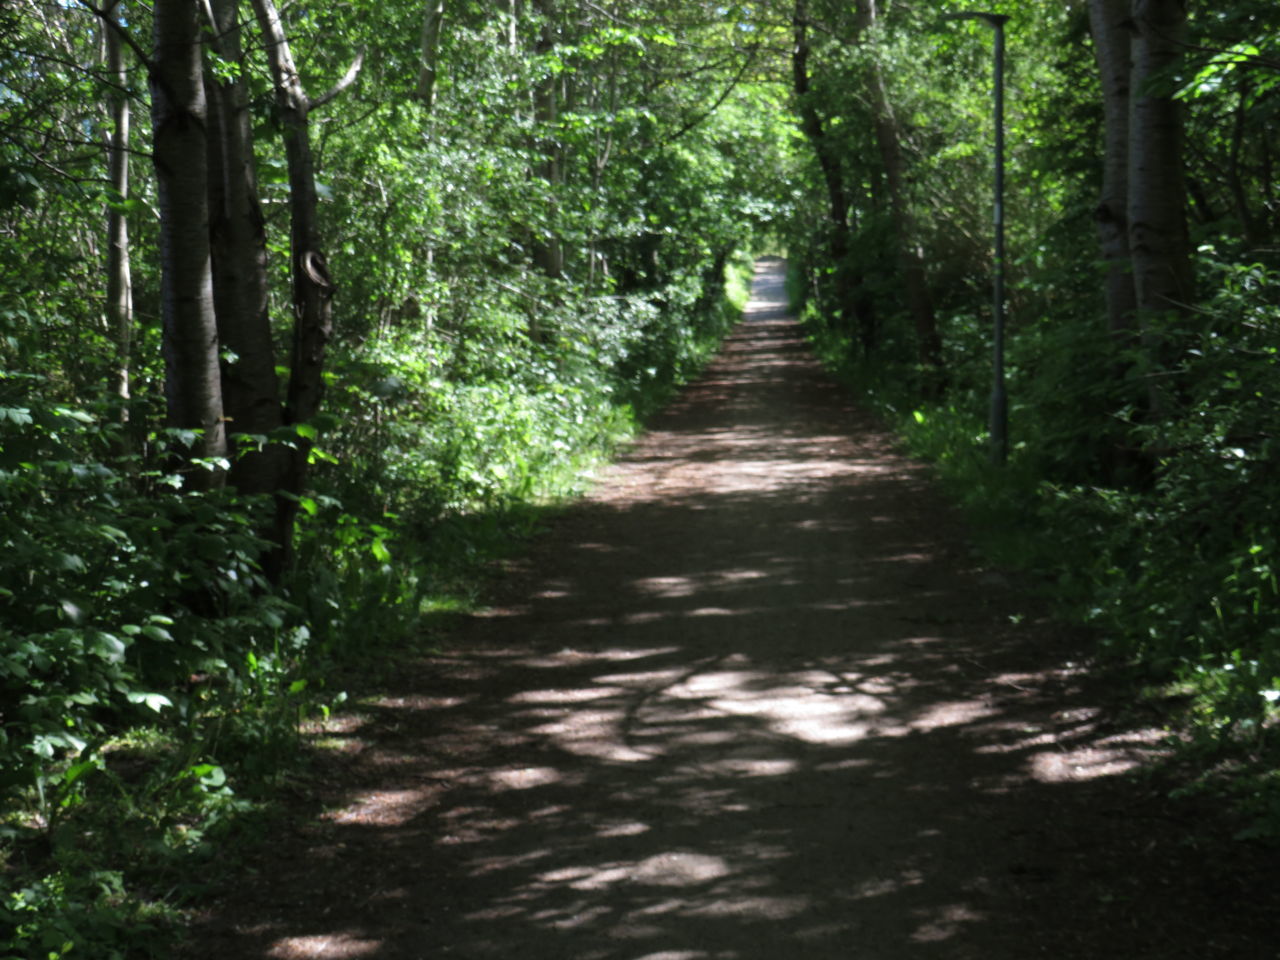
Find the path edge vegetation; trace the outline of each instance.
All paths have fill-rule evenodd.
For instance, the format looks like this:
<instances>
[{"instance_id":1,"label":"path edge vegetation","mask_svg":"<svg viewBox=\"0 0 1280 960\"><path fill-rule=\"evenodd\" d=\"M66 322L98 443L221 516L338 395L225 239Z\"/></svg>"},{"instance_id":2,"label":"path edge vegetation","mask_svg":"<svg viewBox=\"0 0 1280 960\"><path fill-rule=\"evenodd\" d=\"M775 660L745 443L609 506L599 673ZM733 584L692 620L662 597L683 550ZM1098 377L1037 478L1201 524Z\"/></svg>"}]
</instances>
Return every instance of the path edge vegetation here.
<instances>
[{"instance_id":1,"label":"path edge vegetation","mask_svg":"<svg viewBox=\"0 0 1280 960\"><path fill-rule=\"evenodd\" d=\"M473 601L486 562L536 524L537 505L563 494L703 362L736 314L725 293L743 300L745 263L733 251L750 240L762 203L745 170L771 159L739 61L747 46L718 9L680 18L678 39L661 4L620 17L554 2L413 6L354 2L327 9L262 1L55 3L33 0L0 12L0 473L0 958L166 956L183 906L200 900L218 864L254 833L296 768L300 723L342 707L349 680L430 646L432 625ZM727 50L709 69L699 63L705 43Z\"/></svg>"},{"instance_id":2,"label":"path edge vegetation","mask_svg":"<svg viewBox=\"0 0 1280 960\"><path fill-rule=\"evenodd\" d=\"M1157 717L1166 732L1163 749L1139 775L1159 772L1172 798L1196 796L1221 805L1233 840L1280 846L1280 777L1269 708L1278 685L1270 666L1248 661L1239 650L1225 656L1199 655L1189 637L1167 647L1162 658L1151 658L1146 643L1171 628L1168 587L1145 577L1136 583L1124 573L1133 556L1169 549L1148 522L1161 512L1160 491L1135 492L1055 482L1022 447L1005 465L991 462L985 410L975 384L962 399L949 392L933 399L902 391L901 371L860 358L800 290L800 277L794 268L788 272L788 294L824 367L893 433L904 451L928 464L944 492L964 518L977 553L1003 570L1019 573L1019 586L1046 601L1058 621L1086 628L1093 644L1089 670L1109 673L1143 710L1143 723ZM1274 586L1260 546L1251 544L1229 567L1228 585L1253 574L1247 609L1257 616ZM1215 570L1203 575L1211 583L1194 590L1184 601L1217 609ZM1202 827L1220 838L1219 824L1205 822Z\"/></svg>"},{"instance_id":3,"label":"path edge vegetation","mask_svg":"<svg viewBox=\"0 0 1280 960\"><path fill-rule=\"evenodd\" d=\"M798 0L789 6L794 104L804 143L805 202L780 236L791 267L791 296L826 362L900 435L911 452L931 462L995 562L1029 572L1055 601L1062 617L1090 626L1099 641L1095 669L1111 671L1166 713L1176 778L1244 819L1239 841L1274 843L1280 838L1280 536L1275 490L1280 419L1274 399L1278 357L1274 334L1280 284L1271 135L1261 126L1280 103L1275 9L1248 2L1222 10L1171 0L1097 0L1059 5L950 3L913 8L865 0L841 6ZM1008 16L1005 86L1006 365L1011 446L1007 465L991 464L987 419L992 380L992 31L977 10Z\"/></svg>"},{"instance_id":4,"label":"path edge vegetation","mask_svg":"<svg viewBox=\"0 0 1280 960\"><path fill-rule=\"evenodd\" d=\"M741 251L726 256L722 274L681 340L639 389L595 410L596 423L566 455L550 457L506 487L499 485L479 505L442 516L433 527L407 531L384 526L382 550L361 539L344 602L364 615L342 620L349 639L298 646L272 660L250 650L248 676L227 685L216 709L193 710L187 722L125 726L78 752L69 762L51 764L31 807L0 826L13 892L0 915L14 930L0 945L2 958L167 956L183 931L184 913L227 878L286 810L309 793L309 777L322 762L325 720L359 706L359 699L403 663L446 644L450 624L482 602L497 564L538 532L547 514L589 487L594 469L607 461L710 360L729 330L739 321L750 294L753 260ZM311 633L287 602L280 601L280 626ZM525 452L537 461L537 443L550 446L556 438L546 436Z\"/></svg>"}]
</instances>

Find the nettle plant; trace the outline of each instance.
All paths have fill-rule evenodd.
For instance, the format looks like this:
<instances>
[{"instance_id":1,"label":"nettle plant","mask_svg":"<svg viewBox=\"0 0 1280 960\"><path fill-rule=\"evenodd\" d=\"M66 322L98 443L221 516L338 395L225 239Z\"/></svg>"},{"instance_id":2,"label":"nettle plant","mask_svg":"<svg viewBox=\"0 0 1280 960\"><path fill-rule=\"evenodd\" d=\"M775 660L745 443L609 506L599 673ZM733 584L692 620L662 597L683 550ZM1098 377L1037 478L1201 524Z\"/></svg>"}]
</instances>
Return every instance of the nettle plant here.
<instances>
[{"instance_id":1,"label":"nettle plant","mask_svg":"<svg viewBox=\"0 0 1280 960\"><path fill-rule=\"evenodd\" d=\"M6 704L0 746L1 781L9 797L34 790L42 818L52 821L81 794L82 781L104 765L103 753L114 737L138 723L191 728L195 717L217 715L220 701L236 702L262 681L260 663L280 659L282 640L297 631L291 606L265 586L259 562L267 543L256 533L260 522L252 503L240 503L227 493L186 494L174 488L175 478L126 458L109 464L103 456L116 434L85 411L31 397L1 409L0 495L7 505L0 522L0 684Z\"/></svg>"}]
</instances>

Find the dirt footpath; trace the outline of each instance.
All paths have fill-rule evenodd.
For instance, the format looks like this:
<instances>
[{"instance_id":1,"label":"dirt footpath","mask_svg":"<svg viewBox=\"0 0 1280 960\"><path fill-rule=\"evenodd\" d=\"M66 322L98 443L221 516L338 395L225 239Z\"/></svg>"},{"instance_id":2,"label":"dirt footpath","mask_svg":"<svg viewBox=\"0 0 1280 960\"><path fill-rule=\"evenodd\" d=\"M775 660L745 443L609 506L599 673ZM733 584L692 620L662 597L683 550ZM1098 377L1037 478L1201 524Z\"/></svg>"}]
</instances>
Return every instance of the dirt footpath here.
<instances>
[{"instance_id":1,"label":"dirt footpath","mask_svg":"<svg viewBox=\"0 0 1280 960\"><path fill-rule=\"evenodd\" d=\"M982 567L920 466L894 452L890 439L821 373L784 311L780 262L762 260L749 314L717 360L583 502L563 513L501 588L503 599L452 637L450 654L406 666L392 690L346 722L326 812L269 843L242 884L210 909L195 929L190 958L342 958L496 960L1025 960L1029 958L1276 958L1275 884L1260 889L1259 854L1251 848L1203 849L1191 808L1170 804L1158 784L1131 776L1160 734L1118 718L1113 699L1080 665L1087 643L1048 623L1004 575Z\"/></svg>"}]
</instances>

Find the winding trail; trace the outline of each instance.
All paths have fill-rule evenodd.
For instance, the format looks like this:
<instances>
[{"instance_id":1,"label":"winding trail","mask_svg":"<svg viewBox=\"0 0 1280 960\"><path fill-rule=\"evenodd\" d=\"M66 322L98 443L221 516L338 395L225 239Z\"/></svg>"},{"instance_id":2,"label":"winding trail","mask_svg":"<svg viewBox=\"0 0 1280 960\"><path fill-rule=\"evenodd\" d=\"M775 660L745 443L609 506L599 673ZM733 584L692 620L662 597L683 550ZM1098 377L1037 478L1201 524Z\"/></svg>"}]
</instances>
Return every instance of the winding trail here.
<instances>
[{"instance_id":1,"label":"winding trail","mask_svg":"<svg viewBox=\"0 0 1280 960\"><path fill-rule=\"evenodd\" d=\"M196 925L190 958L438 958L548 960L988 960L1275 957L1250 924L1215 922L1218 902L1248 898L1248 880L1200 862L1159 791L1117 776L1149 755L1156 732L1120 723L1077 662L1083 642L1048 623L1002 574L982 568L924 473L823 374L785 314L780 261L761 261L749 314L701 381L686 391L584 501L566 510L501 587L503 599L451 638L451 653L406 666L386 696L346 719L327 813L273 840L250 877Z\"/></svg>"}]
</instances>

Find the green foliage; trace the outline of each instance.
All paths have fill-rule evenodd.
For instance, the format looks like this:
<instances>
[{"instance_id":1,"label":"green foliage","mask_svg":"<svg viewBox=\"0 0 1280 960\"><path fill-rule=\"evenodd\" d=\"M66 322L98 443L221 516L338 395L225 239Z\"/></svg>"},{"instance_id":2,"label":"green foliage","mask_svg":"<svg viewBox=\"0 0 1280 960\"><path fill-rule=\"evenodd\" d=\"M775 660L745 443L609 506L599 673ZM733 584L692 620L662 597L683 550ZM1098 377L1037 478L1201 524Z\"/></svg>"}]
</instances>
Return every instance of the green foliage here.
<instances>
[{"instance_id":1,"label":"green foliage","mask_svg":"<svg viewBox=\"0 0 1280 960\"><path fill-rule=\"evenodd\" d=\"M11 786L39 786L40 771L49 760L84 752L109 729L105 718L188 712L202 693L180 692L198 676L241 677L247 654L276 644L290 608L265 590L256 562L265 544L255 533L250 509L214 495L138 495L135 485L144 481L162 486L176 478L157 471L141 471L137 477L96 457L111 437L86 413L28 396L24 407L10 407L0 430L3 448L0 494L8 506L0 522L3 561L0 565L0 635L4 641L0 670L6 698L16 709L6 713L2 740L7 783Z\"/></svg>"},{"instance_id":2,"label":"green foliage","mask_svg":"<svg viewBox=\"0 0 1280 960\"><path fill-rule=\"evenodd\" d=\"M677 29L664 5L634 6L623 19L586 10L548 21L526 4L513 23L480 5L448 5L433 106L416 99L424 11L409 4L284 5L283 20L307 90L329 90L360 49L369 52L358 84L311 115L323 244L337 288L324 413L280 432L310 445L309 483L295 492L299 517L290 570L273 580L272 504L218 488L220 462L190 462L195 433L160 427L169 365L161 354L159 265L146 72L126 46L123 82L102 69L102 25L84 6L39 2L0 10L0 367L0 850L12 889L0 905L4 957L164 956L174 905L197 893L192 868L242 825L290 757L299 720L343 701L345 677L430 642L435 616L471 602L485 564L537 524L535 505L578 487L584 467L605 454L696 369L741 309L743 265L731 258L775 208L779 124L768 87L746 85L731 58L705 66L706 47L746 43L726 9L682 8ZM264 58L250 26L243 65L206 54L208 68L222 80L243 79L253 113L275 339L283 346L292 314L286 164ZM105 318L102 269L107 211L128 217L135 328L123 339ZM124 94L133 110L129 197L107 188L108 99ZM124 24L144 50L150 41L150 10L126 5ZM739 301L725 305L726 266ZM125 364L132 400L117 393ZM682 81L697 74L714 92Z\"/></svg>"},{"instance_id":3,"label":"green foliage","mask_svg":"<svg viewBox=\"0 0 1280 960\"><path fill-rule=\"evenodd\" d=\"M241 504L226 494L183 494L177 478L129 459L107 459L119 432L85 411L46 400L45 382L8 374L0 434L0 616L0 798L6 811L0 833L12 878L23 878L0 909L12 925L4 956L44 958L70 952L105 956L161 956L163 914L137 895L138 888L199 850L209 832L246 809L215 756L232 756L238 777L272 769L272 754L292 738L297 711L282 694L299 663L305 633L290 602L265 588L258 563L265 544L256 533L255 504ZM131 757L121 732L144 724L156 730L164 749ZM176 439L158 434L153 442L166 446Z\"/></svg>"},{"instance_id":4,"label":"green foliage","mask_svg":"<svg viewBox=\"0 0 1280 960\"><path fill-rule=\"evenodd\" d=\"M969 513L984 549L1001 562L1037 571L1066 612L1096 626L1107 659L1190 700L1182 736L1204 770L1230 771L1214 779L1259 820L1251 835L1280 835L1276 782L1280 647L1276 611L1275 416L1276 219L1270 182L1277 127L1277 8L1262 2L1191 11L1186 53L1176 78L1187 129L1185 161L1191 235L1200 248L1197 299L1169 317L1144 317L1134 334L1107 333L1094 210L1101 178L1102 105L1086 15L1079 5L1055 8L1010 0L993 9L1009 15L1006 81L1007 371L1012 448L1009 464L994 469L987 454L986 420L990 379L990 37L986 24L938 19L958 5L892 6L869 31L844 7L813 3L811 82L827 135L838 147L853 231L845 264L829 263L827 190L813 151L801 152L793 185L799 193L783 238L792 264L791 292L821 353L938 471ZM925 254L943 345L946 387L940 397L917 364L900 265L888 258L885 169L874 143L868 69L881 68L901 133L913 237ZM852 280L875 326L871 338L841 315L840 287Z\"/></svg>"},{"instance_id":5,"label":"green foliage","mask_svg":"<svg viewBox=\"0 0 1280 960\"><path fill-rule=\"evenodd\" d=\"M127 899L121 874L110 871L94 871L76 876L62 872L36 880L10 893L6 902L0 905L0 924L13 932L0 938L0 950L15 960L57 960L64 957L80 955L98 957L104 960L124 960L131 957L159 957L164 955L157 925L144 909Z\"/></svg>"},{"instance_id":6,"label":"green foliage","mask_svg":"<svg viewBox=\"0 0 1280 960\"><path fill-rule=\"evenodd\" d=\"M1137 385L1151 376L1130 361L1128 379L1111 376L1125 356L1106 335L1058 319L1018 330L1010 359L1014 450L1007 466L993 467L986 452L984 362L953 359L951 390L940 402L915 399L893 368L857 359L848 344L816 321L810 328L821 350L904 437L912 451L931 460L972 520L983 550L998 562L1037 572L1065 612L1096 627L1104 657L1189 698L1185 743L1214 789L1231 797L1251 820L1248 837L1280 836L1279 795L1273 773L1280 747L1274 736L1280 715L1280 627L1276 567L1280 521L1275 503L1277 415L1271 395L1276 359L1272 325L1278 276L1258 264L1232 264L1203 260L1201 266L1216 292L1201 313L1166 323L1159 334L1174 364L1158 378L1170 410L1164 417L1135 422ZM966 333L951 323L948 344L964 342ZM973 357L986 357L980 336Z\"/></svg>"},{"instance_id":7,"label":"green foliage","mask_svg":"<svg viewBox=\"0 0 1280 960\"><path fill-rule=\"evenodd\" d=\"M1275 308L1275 275L1256 265L1206 264L1217 280L1217 293L1196 323L1178 323L1163 335L1179 359L1168 390L1180 405L1177 417L1138 428L1159 462L1150 489L1087 492L1079 489L1058 492L1068 514L1089 517L1099 548L1091 577L1096 585L1093 617L1107 627L1113 644L1159 671L1176 671L1201 687L1203 728L1225 738L1265 739L1280 670L1280 620L1276 620L1276 583L1272 567L1280 521L1272 495L1278 419L1269 395L1277 357L1268 325Z\"/></svg>"},{"instance_id":8,"label":"green foliage","mask_svg":"<svg viewBox=\"0 0 1280 960\"><path fill-rule=\"evenodd\" d=\"M1273 198L1276 12L1263 3L1195 13L1196 54L1182 91L1191 127L1194 231L1224 262L1205 266L1203 313L1147 331L1161 358L1104 334L1092 218L1100 115L1079 6L1010 1L1009 172L1011 464L994 470L985 451L990 257L988 29L937 17L964 4L886 5L879 27L859 35L853 5L813 3L813 94L843 168L853 232L844 264L826 262L829 212L821 170L798 130L786 95L788 30L765 6L649 3L606 14L589 4L548 18L524 4L513 21L481 4L447 4L433 104L417 99L423 9L406 4L288 5L283 16L308 90L329 90L360 48L370 51L359 83L312 113L322 235L336 287L324 414L294 431L313 444L291 568L277 585L266 580L270 505L223 490L192 492L181 458L194 435L159 427L166 362L160 352L156 214L144 124L134 124L134 194L125 202L105 189L103 100L116 88L97 66L100 26L77 5L30 4L37 17L0 10L0 369L0 792L9 873L21 881L0 907L14 957L163 955L163 891L190 893L190 866L238 827L285 760L300 716L341 703L344 673L433 642L433 617L468 603L485 563L538 523L533 505L555 499L697 369L740 310L746 269L733 251L756 244L785 247L793 265L792 289L821 348L940 471L987 530L998 557L1043 571L1065 603L1096 624L1111 654L1190 692L1202 746L1272 750L1279 685L1275 498ZM909 172L904 192L926 259L944 341L946 394L926 398L901 278L866 78L873 63L886 75ZM253 105L277 341L285 343L291 312L286 168L263 62L254 52L241 70ZM102 220L111 207L129 215L137 318L129 362L134 400L109 394L122 346L102 321ZM851 279L875 318L873 336L858 337L836 294ZM125 88L139 118L148 110L145 71L133 65ZM1262 818L1276 814L1265 775L1247 796ZM145 46L147 11L138 7L127 24Z\"/></svg>"}]
</instances>

